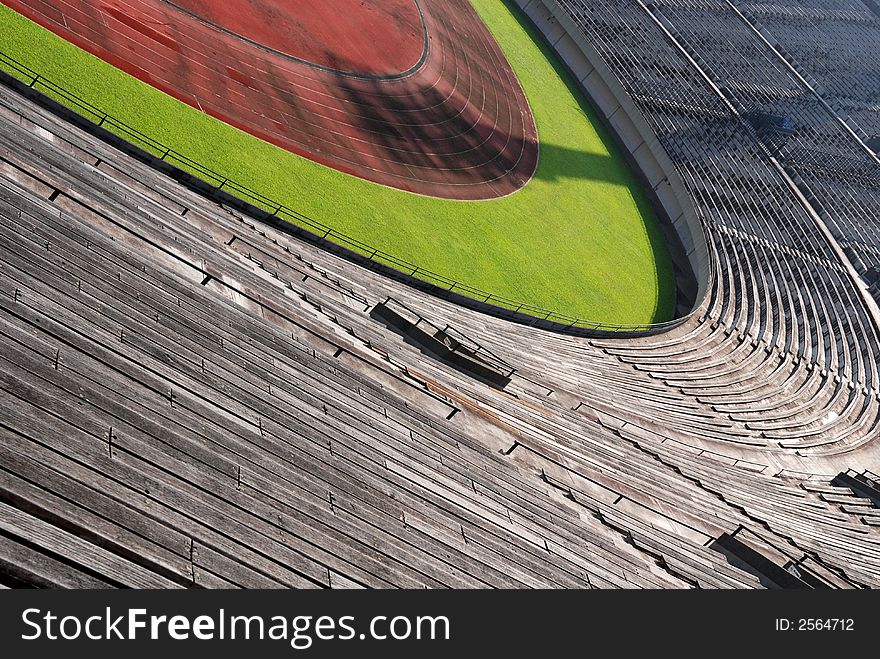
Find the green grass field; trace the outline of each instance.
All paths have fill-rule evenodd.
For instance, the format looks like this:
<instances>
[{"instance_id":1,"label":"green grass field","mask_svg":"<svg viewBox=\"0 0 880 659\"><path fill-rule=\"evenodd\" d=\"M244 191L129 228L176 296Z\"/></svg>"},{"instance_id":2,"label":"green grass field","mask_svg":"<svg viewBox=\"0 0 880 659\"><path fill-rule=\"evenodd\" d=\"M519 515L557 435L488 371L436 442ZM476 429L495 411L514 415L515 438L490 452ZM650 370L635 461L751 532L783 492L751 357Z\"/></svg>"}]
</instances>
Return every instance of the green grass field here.
<instances>
[{"instance_id":1,"label":"green grass field","mask_svg":"<svg viewBox=\"0 0 880 659\"><path fill-rule=\"evenodd\" d=\"M500 0L471 0L508 57L526 93L536 119L541 146L539 167L533 180L516 194L492 201L466 202L432 199L382 187L314 163L234 129L134 79L0 5L0 50L144 133L237 182L384 251L471 286L573 316L610 323L640 323L666 321L672 314L674 291L670 258L651 208L637 182L570 77L513 8Z\"/></svg>"}]
</instances>

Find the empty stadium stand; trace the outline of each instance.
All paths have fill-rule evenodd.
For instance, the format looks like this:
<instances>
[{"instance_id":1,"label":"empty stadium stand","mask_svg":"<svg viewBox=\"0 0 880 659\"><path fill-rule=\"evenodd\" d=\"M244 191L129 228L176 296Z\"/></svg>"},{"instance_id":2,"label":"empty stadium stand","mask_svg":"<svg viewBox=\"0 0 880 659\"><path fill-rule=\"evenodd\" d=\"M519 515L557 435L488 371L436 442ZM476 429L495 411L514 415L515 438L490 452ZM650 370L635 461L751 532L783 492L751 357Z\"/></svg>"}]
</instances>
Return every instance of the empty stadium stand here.
<instances>
[{"instance_id":1,"label":"empty stadium stand","mask_svg":"<svg viewBox=\"0 0 880 659\"><path fill-rule=\"evenodd\" d=\"M715 0L519 0L524 10L572 68L586 60L602 64L580 78L589 91L601 76L627 94L630 121L654 133L658 158L668 158L694 216L678 223L702 283L697 309L676 327L647 336L578 336L507 321L413 289L199 194L3 86L0 100L0 584L75 587L393 587L856 588L880 587L880 512L877 508L880 312L862 277L874 263L878 165L848 109L804 64L788 62L774 43L802 44L813 30L874 30L879 18L857 2L799 2L792 10L823 18L770 38L793 4L741 5ZM790 121L784 143L771 145L748 117L756 112Z\"/></svg>"}]
</instances>

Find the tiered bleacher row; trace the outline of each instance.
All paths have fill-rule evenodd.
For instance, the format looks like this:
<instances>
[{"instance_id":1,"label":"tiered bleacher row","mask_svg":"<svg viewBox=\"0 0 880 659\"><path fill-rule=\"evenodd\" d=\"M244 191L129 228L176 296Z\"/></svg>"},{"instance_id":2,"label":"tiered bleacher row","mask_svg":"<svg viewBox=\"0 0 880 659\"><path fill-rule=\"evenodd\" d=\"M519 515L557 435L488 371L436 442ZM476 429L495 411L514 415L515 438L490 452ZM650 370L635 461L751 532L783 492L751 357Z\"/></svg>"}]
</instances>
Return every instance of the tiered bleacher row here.
<instances>
[{"instance_id":1,"label":"tiered bleacher row","mask_svg":"<svg viewBox=\"0 0 880 659\"><path fill-rule=\"evenodd\" d=\"M681 173L702 218L717 261L713 293L706 308L708 323L685 335L687 359L674 359L668 347L610 348L625 359L740 420L769 444L811 452L834 451L872 439L877 420L877 306L863 294L864 284L852 275L867 269L846 260L840 227L848 223L870 232L879 203L861 189L862 181L878 180L875 164L858 139L846 132L819 97L800 83L731 3L712 0L659 0L645 4L628 0L589 3L561 0L558 4L598 50L636 102ZM790 392L783 410L759 399L769 382L742 372L741 358L761 364L768 376ZM820 204L812 193L824 195L833 189L829 172L836 161L846 161L860 176L844 176L839 166L836 186L849 188L848 200L864 209L859 216L851 205ZM708 358L704 343L693 344L694 334L739 335L739 341L727 341ZM796 130L769 136L754 117L789 118ZM808 152L820 164L811 175L797 158ZM711 364L726 365L726 377L719 380Z\"/></svg>"},{"instance_id":2,"label":"tiered bleacher row","mask_svg":"<svg viewBox=\"0 0 880 659\"><path fill-rule=\"evenodd\" d=\"M880 165L872 137L880 134L880 78L876 69L880 56L880 19L863 6L859 12L851 2L840 8L826 2L799 3L795 6L736 4L724 1L659 0L651 5L651 14L672 27L675 40L706 65L702 68L744 116L767 115L787 118L792 130L776 136L759 129L760 136L838 240L861 275L880 264L877 211L880 206Z\"/></svg>"},{"instance_id":3,"label":"tiered bleacher row","mask_svg":"<svg viewBox=\"0 0 880 659\"><path fill-rule=\"evenodd\" d=\"M782 0L770 3L735 3L751 23L764 29L771 35L778 49L862 139L868 140L880 135L880 87L877 78L876 63L880 57L880 5L872 0Z\"/></svg>"},{"instance_id":4,"label":"tiered bleacher row","mask_svg":"<svg viewBox=\"0 0 880 659\"><path fill-rule=\"evenodd\" d=\"M756 70L730 55L758 58L760 43L740 43L716 63L714 46L698 35L706 20L736 32L728 8L702 3L601 2L560 2L633 96L681 173L704 222L713 263L712 286L699 311L673 331L647 338L591 339L549 332L466 309L397 283L197 194L6 88L0 88L0 514L0 584L8 586L309 587L880 587L878 448L877 310L842 251L747 115ZM815 114L820 99L805 93L796 101Z\"/></svg>"}]
</instances>

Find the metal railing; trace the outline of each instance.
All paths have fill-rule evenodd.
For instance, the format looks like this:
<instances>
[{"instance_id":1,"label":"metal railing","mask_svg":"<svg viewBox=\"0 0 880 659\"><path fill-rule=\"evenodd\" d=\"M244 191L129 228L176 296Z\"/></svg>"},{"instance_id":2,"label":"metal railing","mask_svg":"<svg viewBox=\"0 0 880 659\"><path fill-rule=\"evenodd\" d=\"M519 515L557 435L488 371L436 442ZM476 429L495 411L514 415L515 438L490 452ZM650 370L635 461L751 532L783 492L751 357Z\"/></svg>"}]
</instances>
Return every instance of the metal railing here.
<instances>
[{"instance_id":1,"label":"metal railing","mask_svg":"<svg viewBox=\"0 0 880 659\"><path fill-rule=\"evenodd\" d=\"M293 223L322 239L331 241L365 257L369 260L389 266L407 275L478 302L559 326L563 329L577 329L626 333L658 332L679 325L685 318L680 318L660 323L620 324L594 321L565 314L489 292L442 275L395 256L336 230L332 227L290 208L223 175L143 133L33 70L0 50L0 70L58 102L99 126L135 143L160 159L201 178L219 190L235 195L272 215Z\"/></svg>"}]
</instances>

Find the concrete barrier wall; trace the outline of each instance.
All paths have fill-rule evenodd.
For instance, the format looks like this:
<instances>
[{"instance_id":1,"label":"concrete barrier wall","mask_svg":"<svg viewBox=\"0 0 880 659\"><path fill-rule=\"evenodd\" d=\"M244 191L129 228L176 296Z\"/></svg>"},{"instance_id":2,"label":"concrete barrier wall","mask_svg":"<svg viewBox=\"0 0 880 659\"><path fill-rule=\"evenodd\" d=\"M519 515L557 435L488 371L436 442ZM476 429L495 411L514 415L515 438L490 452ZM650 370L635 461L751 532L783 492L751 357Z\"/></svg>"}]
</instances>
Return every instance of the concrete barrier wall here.
<instances>
[{"instance_id":1,"label":"concrete barrier wall","mask_svg":"<svg viewBox=\"0 0 880 659\"><path fill-rule=\"evenodd\" d=\"M709 290L712 275L706 236L693 203L677 170L639 109L595 48L586 39L581 31L555 0L512 0L534 24L580 84L583 90L596 107L652 193L653 200L664 221L673 227L696 284L696 292L692 309L699 308Z\"/></svg>"}]
</instances>

